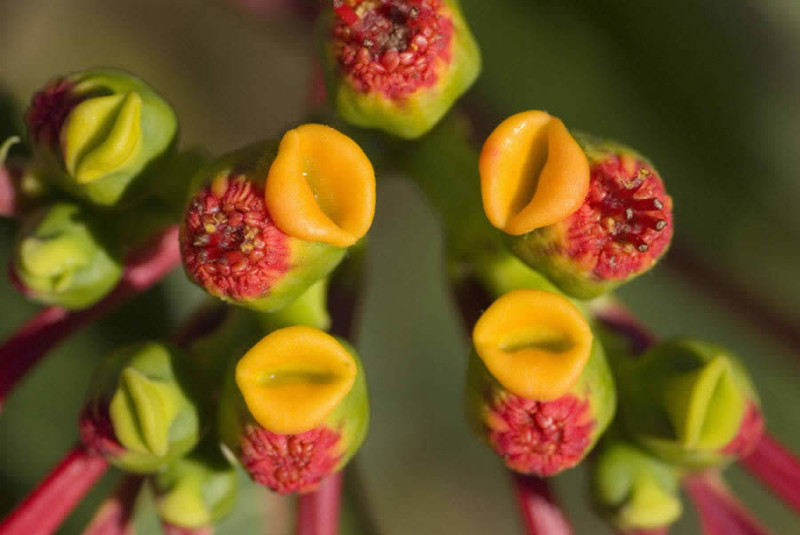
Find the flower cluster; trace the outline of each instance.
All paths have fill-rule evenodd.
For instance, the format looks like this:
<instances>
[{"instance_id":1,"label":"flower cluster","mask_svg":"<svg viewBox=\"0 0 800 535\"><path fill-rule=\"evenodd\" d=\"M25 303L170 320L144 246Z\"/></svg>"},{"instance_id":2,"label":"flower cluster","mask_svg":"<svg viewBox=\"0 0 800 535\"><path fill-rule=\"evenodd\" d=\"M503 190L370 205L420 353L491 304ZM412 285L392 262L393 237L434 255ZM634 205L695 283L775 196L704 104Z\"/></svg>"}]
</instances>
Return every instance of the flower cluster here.
<instances>
[{"instance_id":1,"label":"flower cluster","mask_svg":"<svg viewBox=\"0 0 800 535\"><path fill-rule=\"evenodd\" d=\"M394 165L415 180L441 214L448 237L448 277L473 345L465 367L466 416L473 431L514 475L522 503L550 499L543 480L588 461L592 474L591 495L597 511L621 532L664 532L681 514L680 484L698 501L732 509L716 477L730 462L758 458L766 428L756 389L740 362L728 350L709 342L684 338L658 342L623 314L610 292L655 266L669 248L674 229L673 202L655 166L632 148L568 129L560 119L535 109L502 120L477 151L463 116L455 113L441 120L480 73L480 54L456 0L333 0L319 16L318 32L329 106L350 125L303 124L274 139L257 142L218 157L178 149L176 115L156 91L135 76L120 71L95 69L56 78L33 96L26 117L31 158L1 169L15 200L8 214L21 219L10 272L13 283L30 299L50 305L0 349L0 402L27 368L70 330L156 281L180 261L187 278L212 298L171 341L144 341L118 349L99 363L77 423L82 442L32 497L0 524L0 534L49 533L109 464L132 475L124 499L133 501L143 478L149 479L165 533L203 533L231 511L237 493L237 464L257 483L281 494L300 494L298 533L323 533L306 509L328 495L325 511L338 508L340 473L365 440L370 415L365 368L348 339L361 252L375 213L376 179L371 159L353 138L368 140L383 164ZM75 477L76 497L58 502L50 482ZM34 516L47 500L58 504L44 520ZM346 307L327 299L329 295L346 295ZM782 459L799 474L798 463L787 453ZM795 501L798 491L780 491ZM0 147L2 165L8 146Z\"/></svg>"}]
</instances>

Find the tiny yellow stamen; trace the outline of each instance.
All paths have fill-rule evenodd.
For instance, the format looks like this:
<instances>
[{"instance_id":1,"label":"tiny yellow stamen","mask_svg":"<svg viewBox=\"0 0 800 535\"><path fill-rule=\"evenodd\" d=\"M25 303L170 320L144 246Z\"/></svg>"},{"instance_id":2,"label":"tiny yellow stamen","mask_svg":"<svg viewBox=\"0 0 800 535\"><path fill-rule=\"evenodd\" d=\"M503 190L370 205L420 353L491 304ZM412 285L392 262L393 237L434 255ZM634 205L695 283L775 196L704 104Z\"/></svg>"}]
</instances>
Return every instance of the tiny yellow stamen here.
<instances>
[{"instance_id":1,"label":"tiny yellow stamen","mask_svg":"<svg viewBox=\"0 0 800 535\"><path fill-rule=\"evenodd\" d=\"M288 235L305 240L323 242L339 247L350 246L367 233L374 217L375 201L375 177L371 163L362 150L352 139L332 128L316 124L307 124L287 132L281 140L277 156L271 166L265 189L265 197L268 210L276 225Z\"/></svg>"},{"instance_id":2,"label":"tiny yellow stamen","mask_svg":"<svg viewBox=\"0 0 800 535\"><path fill-rule=\"evenodd\" d=\"M502 386L514 394L534 400L545 401L556 399L569 392L578 379L590 356L593 338L589 325L578 309L566 298L552 292L525 289L512 291L502 296L485 311L476 324L473 333L473 342L477 352L489 371Z\"/></svg>"},{"instance_id":3,"label":"tiny yellow stamen","mask_svg":"<svg viewBox=\"0 0 800 535\"><path fill-rule=\"evenodd\" d=\"M517 114L503 121L486 140L481 153L479 165L484 209L489 221L496 227L509 234L518 235L561 221L576 211L584 201L588 191L590 174L588 161L584 152L560 120L542 111L533 110Z\"/></svg>"},{"instance_id":4,"label":"tiny yellow stamen","mask_svg":"<svg viewBox=\"0 0 800 535\"><path fill-rule=\"evenodd\" d=\"M357 374L357 363L344 346L331 336L317 329L304 326L295 326L276 330L265 337L246 353L236 366L235 377L236 383L252 416L264 428L277 434L297 434L317 427L336 407L352 388Z\"/></svg>"}]
</instances>

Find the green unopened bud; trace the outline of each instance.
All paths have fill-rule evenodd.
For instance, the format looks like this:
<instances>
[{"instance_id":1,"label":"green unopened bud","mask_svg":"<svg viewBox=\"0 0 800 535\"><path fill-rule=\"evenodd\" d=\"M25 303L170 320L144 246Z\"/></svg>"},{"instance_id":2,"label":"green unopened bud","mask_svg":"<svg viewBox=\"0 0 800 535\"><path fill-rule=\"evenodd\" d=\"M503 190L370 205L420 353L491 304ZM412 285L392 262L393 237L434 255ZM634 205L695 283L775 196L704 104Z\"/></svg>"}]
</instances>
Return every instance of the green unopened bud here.
<instances>
[{"instance_id":1,"label":"green unopened bud","mask_svg":"<svg viewBox=\"0 0 800 535\"><path fill-rule=\"evenodd\" d=\"M682 513L682 505L679 495L679 473L675 467L627 443L612 440L600 446L593 466L592 483L592 494L600 512L619 530L648 530L668 526L675 522Z\"/></svg>"},{"instance_id":2,"label":"green unopened bud","mask_svg":"<svg viewBox=\"0 0 800 535\"><path fill-rule=\"evenodd\" d=\"M57 203L30 216L24 223L17 239L14 261L14 273L31 297L43 303L59 305L71 309L79 309L89 306L108 294L120 280L122 273L119 248L107 234L108 228L101 218L76 205L65 203Z\"/></svg>"},{"instance_id":3,"label":"green unopened bud","mask_svg":"<svg viewBox=\"0 0 800 535\"><path fill-rule=\"evenodd\" d=\"M613 418L616 405L614 382L601 345L594 338L587 322L578 309L563 296L550 292L526 289L513 291L496 300L477 322L473 334L475 350L469 361L467 389L467 413L473 428L504 461L509 468L521 473L550 476L577 465L593 447Z\"/></svg>"},{"instance_id":4,"label":"green unopened bud","mask_svg":"<svg viewBox=\"0 0 800 535\"><path fill-rule=\"evenodd\" d=\"M216 523L229 513L235 503L238 487L237 473L233 465L222 453L216 444L210 444L197 450L190 455L174 462L153 478L159 516L164 524L190 529L197 529Z\"/></svg>"},{"instance_id":5,"label":"green unopened bud","mask_svg":"<svg viewBox=\"0 0 800 535\"><path fill-rule=\"evenodd\" d=\"M29 137L37 152L51 167L58 185L73 194L105 206L118 204L122 200L132 200L146 193L148 179L172 148L177 132L177 120L170 106L149 86L139 79L123 71L97 69L75 73L54 81L35 95L27 115Z\"/></svg>"},{"instance_id":6,"label":"green unopened bud","mask_svg":"<svg viewBox=\"0 0 800 535\"><path fill-rule=\"evenodd\" d=\"M337 112L346 120L361 127L376 128L404 138L416 138L431 129L476 79L481 67L480 52L455 0L391 0L380 2L359 2L352 0L341 0L324 12L319 25L319 31L328 95Z\"/></svg>"},{"instance_id":7,"label":"green unopened bud","mask_svg":"<svg viewBox=\"0 0 800 535\"><path fill-rule=\"evenodd\" d=\"M356 353L350 345L319 330L304 326L282 328L268 335L246 353L229 375L222 393L218 423L223 442L238 458L254 480L280 493L307 492L315 489L324 477L342 468L355 453L365 438L369 416L369 409L364 371Z\"/></svg>"},{"instance_id":8,"label":"green unopened bud","mask_svg":"<svg viewBox=\"0 0 800 535\"><path fill-rule=\"evenodd\" d=\"M160 343L150 342L120 349L102 363L93 378L88 399L81 420L81 433L88 447L107 456L112 463L125 470L144 473L154 472L190 451L197 443L200 434L198 409L190 391L191 380L185 375L186 357L176 350Z\"/></svg>"},{"instance_id":9,"label":"green unopened bud","mask_svg":"<svg viewBox=\"0 0 800 535\"><path fill-rule=\"evenodd\" d=\"M641 444L668 461L695 468L713 466L731 460L736 453L728 446L746 439L754 432L752 414L760 415L757 396L748 375L737 359L721 347L706 342L691 340L677 340L661 343L636 361L619 362L619 379L623 420L629 431ZM733 449L737 450L745 444L739 444Z\"/></svg>"}]
</instances>

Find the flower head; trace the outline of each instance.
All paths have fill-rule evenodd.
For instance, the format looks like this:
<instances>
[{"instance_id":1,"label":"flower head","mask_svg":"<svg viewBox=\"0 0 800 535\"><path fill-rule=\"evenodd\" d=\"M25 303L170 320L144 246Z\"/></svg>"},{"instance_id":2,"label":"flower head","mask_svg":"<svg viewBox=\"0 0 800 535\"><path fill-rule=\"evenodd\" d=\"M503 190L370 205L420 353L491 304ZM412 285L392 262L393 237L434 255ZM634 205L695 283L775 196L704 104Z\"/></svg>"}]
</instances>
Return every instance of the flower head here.
<instances>
[{"instance_id":1,"label":"flower head","mask_svg":"<svg viewBox=\"0 0 800 535\"><path fill-rule=\"evenodd\" d=\"M360 126L379 128L396 135L408 138L418 137L433 127L460 95L472 84L480 68L480 59L477 47L456 4L449 0L334 0L332 10L323 21L324 55L329 92L338 112L347 120Z\"/></svg>"},{"instance_id":2,"label":"flower head","mask_svg":"<svg viewBox=\"0 0 800 535\"><path fill-rule=\"evenodd\" d=\"M235 453L254 480L282 493L312 491L324 477L342 468L359 447L365 436L368 416L365 381L359 360L350 346L318 329L302 326L281 328L269 334L247 352L237 363L224 388L219 417L219 424L225 444Z\"/></svg>"}]
</instances>

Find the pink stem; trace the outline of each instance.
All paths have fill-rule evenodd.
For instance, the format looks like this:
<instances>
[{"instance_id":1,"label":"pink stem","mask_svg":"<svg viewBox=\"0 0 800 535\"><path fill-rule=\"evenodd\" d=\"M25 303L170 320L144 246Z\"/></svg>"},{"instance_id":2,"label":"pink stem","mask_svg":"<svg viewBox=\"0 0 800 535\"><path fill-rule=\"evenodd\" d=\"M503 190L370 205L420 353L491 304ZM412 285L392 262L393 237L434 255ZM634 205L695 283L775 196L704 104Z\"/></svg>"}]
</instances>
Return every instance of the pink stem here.
<instances>
[{"instance_id":1,"label":"pink stem","mask_svg":"<svg viewBox=\"0 0 800 535\"><path fill-rule=\"evenodd\" d=\"M729 490L718 473L703 473L684 477L683 484L696 508L699 515L702 528L705 535L769 535L771 532L757 521Z\"/></svg>"},{"instance_id":2,"label":"pink stem","mask_svg":"<svg viewBox=\"0 0 800 535\"><path fill-rule=\"evenodd\" d=\"M51 306L39 312L19 329L13 336L0 346L0 408L13 387L38 360L65 338L93 320L100 317L131 297L149 288L160 280L180 262L177 227L171 227L158 236L147 246L130 257L121 281L111 293L92 307L79 311L69 311L60 307Z\"/></svg>"},{"instance_id":3,"label":"pink stem","mask_svg":"<svg viewBox=\"0 0 800 535\"><path fill-rule=\"evenodd\" d=\"M670 526L663 526L663 527L648 529L634 529L626 531L619 531L617 535L665 535L669 532Z\"/></svg>"},{"instance_id":4,"label":"pink stem","mask_svg":"<svg viewBox=\"0 0 800 535\"><path fill-rule=\"evenodd\" d=\"M755 449L750 455L741 460L744 467L770 489L778 497L782 499L800 513L800 459L781 445L773 436L765 432Z\"/></svg>"},{"instance_id":5,"label":"pink stem","mask_svg":"<svg viewBox=\"0 0 800 535\"><path fill-rule=\"evenodd\" d=\"M11 174L13 171L3 164L0 164L0 217L13 217L17 216L19 211L17 191Z\"/></svg>"},{"instance_id":6,"label":"pink stem","mask_svg":"<svg viewBox=\"0 0 800 535\"><path fill-rule=\"evenodd\" d=\"M68 515L106 471L109 465L104 458L88 452L82 444L72 449L51 473L0 524L0 535L48 535L54 532Z\"/></svg>"},{"instance_id":7,"label":"pink stem","mask_svg":"<svg viewBox=\"0 0 800 535\"><path fill-rule=\"evenodd\" d=\"M134 535L133 515L136 499L144 481L143 476L131 475L125 475L112 494L106 498L97 510L89 524L83 532L83 535Z\"/></svg>"},{"instance_id":8,"label":"pink stem","mask_svg":"<svg viewBox=\"0 0 800 535\"><path fill-rule=\"evenodd\" d=\"M343 472L339 471L329 476L322 482L317 490L311 493L300 495L298 499L297 510L297 535L339 535L339 518Z\"/></svg>"},{"instance_id":9,"label":"pink stem","mask_svg":"<svg viewBox=\"0 0 800 535\"><path fill-rule=\"evenodd\" d=\"M573 530L568 520L561 509L552 496L547 479L523 475L512 472L512 477L514 492L518 508L521 514L526 533L530 535L573 535Z\"/></svg>"},{"instance_id":10,"label":"pink stem","mask_svg":"<svg viewBox=\"0 0 800 535\"><path fill-rule=\"evenodd\" d=\"M213 535L214 531L214 527L213 525L196 528L188 528L166 523L162 523L162 529L165 535Z\"/></svg>"}]
</instances>

